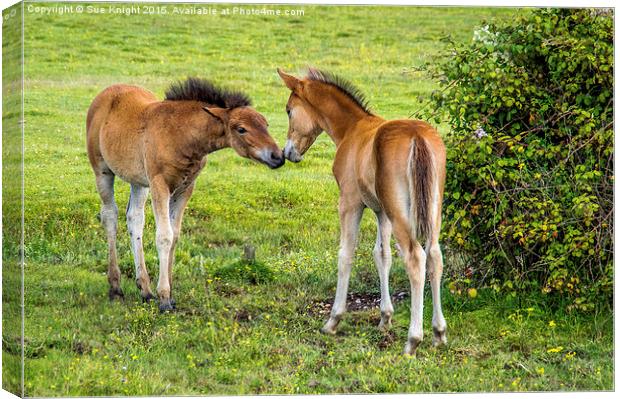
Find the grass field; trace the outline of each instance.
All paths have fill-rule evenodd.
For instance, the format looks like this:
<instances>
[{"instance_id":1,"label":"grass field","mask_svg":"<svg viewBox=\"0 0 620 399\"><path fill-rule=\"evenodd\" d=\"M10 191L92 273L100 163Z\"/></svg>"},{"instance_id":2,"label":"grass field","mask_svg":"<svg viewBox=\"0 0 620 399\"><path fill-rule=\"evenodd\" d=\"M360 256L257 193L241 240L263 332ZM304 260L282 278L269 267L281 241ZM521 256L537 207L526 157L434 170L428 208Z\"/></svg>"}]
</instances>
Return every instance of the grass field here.
<instances>
[{"instance_id":1,"label":"grass field","mask_svg":"<svg viewBox=\"0 0 620 399\"><path fill-rule=\"evenodd\" d=\"M371 253L375 234L374 216L365 214L350 287L352 307L335 338L318 333L335 292L338 242L337 187L330 173L335 146L323 134L301 164L288 164L276 171L237 157L231 149L211 154L186 212L174 273L177 312L159 315L156 304L142 304L134 282L133 264L124 216L120 215L118 248L125 302L108 302L106 272L107 246L98 218L99 202L85 150L85 113L93 97L106 86L120 82L139 84L161 95L171 81L195 74L248 92L270 122L270 131L279 143L285 142L287 120L284 108L288 94L275 72L277 66L296 73L309 64L347 76L367 94L374 111L387 118L405 118L421 107L417 96L429 94L437 84L410 71L443 49L440 38L449 33L458 41L469 41L485 19L512 18L516 9L454 8L282 6L270 9L304 9L303 17L174 15L169 4L166 15L52 14L25 12L25 139L26 299L25 394L29 396L293 393L324 393L608 390L613 388L613 314L607 309L583 316L551 309L541 294L510 298L481 287L476 298L444 289L444 311L448 324L448 347L431 347L430 294L425 305L425 339L416 358L401 355L409 321L408 281L400 261L395 261L391 278L392 292L398 295L394 326L388 334L378 331L379 312L373 301L379 297L378 279ZM153 218L149 205L144 240L147 265L152 278L157 276ZM236 267L245 244L255 245L262 268ZM4 330L3 359L15 362L19 351L15 331ZM121 210L128 201L128 185L117 180L116 197ZM4 388L17 390L17 376L4 371ZM446 259L446 276L460 276L462 272L450 258Z\"/></svg>"}]
</instances>

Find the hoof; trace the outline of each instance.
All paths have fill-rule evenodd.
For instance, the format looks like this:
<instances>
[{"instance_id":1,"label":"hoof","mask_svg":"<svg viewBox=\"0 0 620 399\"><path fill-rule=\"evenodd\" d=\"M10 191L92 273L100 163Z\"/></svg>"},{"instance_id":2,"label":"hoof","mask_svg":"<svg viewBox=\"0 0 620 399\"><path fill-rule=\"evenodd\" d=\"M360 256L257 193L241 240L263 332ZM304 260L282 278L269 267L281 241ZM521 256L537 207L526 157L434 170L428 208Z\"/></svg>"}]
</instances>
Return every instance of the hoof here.
<instances>
[{"instance_id":1,"label":"hoof","mask_svg":"<svg viewBox=\"0 0 620 399\"><path fill-rule=\"evenodd\" d=\"M330 318L324 325L320 330L323 333L329 335L335 335L336 333L336 329L339 323L339 320L334 318Z\"/></svg>"},{"instance_id":2,"label":"hoof","mask_svg":"<svg viewBox=\"0 0 620 399\"><path fill-rule=\"evenodd\" d=\"M392 326L392 314L390 313L386 313L382 312L381 315L381 320L378 326L378 327L381 331L385 331L389 330Z\"/></svg>"},{"instance_id":3,"label":"hoof","mask_svg":"<svg viewBox=\"0 0 620 399\"><path fill-rule=\"evenodd\" d=\"M124 299L124 295L121 289L119 288L110 288L109 290L108 297L109 295L109 300L112 301L118 298L119 300L123 300Z\"/></svg>"},{"instance_id":4,"label":"hoof","mask_svg":"<svg viewBox=\"0 0 620 399\"><path fill-rule=\"evenodd\" d=\"M148 303L155 299L155 296L151 293L150 292L145 295L141 294L143 304L144 303Z\"/></svg>"},{"instance_id":5,"label":"hoof","mask_svg":"<svg viewBox=\"0 0 620 399\"><path fill-rule=\"evenodd\" d=\"M170 303L165 303L167 304L161 304L159 305L159 309L160 313L171 312L174 310L174 309Z\"/></svg>"},{"instance_id":6,"label":"hoof","mask_svg":"<svg viewBox=\"0 0 620 399\"><path fill-rule=\"evenodd\" d=\"M165 299L160 301L159 308L160 313L169 312L171 312L176 309L176 302L172 299Z\"/></svg>"},{"instance_id":7,"label":"hoof","mask_svg":"<svg viewBox=\"0 0 620 399\"><path fill-rule=\"evenodd\" d=\"M445 328L441 330L437 329L438 328L433 327L433 346L447 345L447 341L446 330Z\"/></svg>"},{"instance_id":8,"label":"hoof","mask_svg":"<svg viewBox=\"0 0 620 399\"><path fill-rule=\"evenodd\" d=\"M378 326L379 330L383 331L385 332L390 330L392 326L391 320L384 321L382 318Z\"/></svg>"},{"instance_id":9,"label":"hoof","mask_svg":"<svg viewBox=\"0 0 620 399\"><path fill-rule=\"evenodd\" d=\"M336 330L335 329L331 329L325 326L323 326L320 330L321 333L328 335L334 335L336 334Z\"/></svg>"},{"instance_id":10,"label":"hoof","mask_svg":"<svg viewBox=\"0 0 620 399\"><path fill-rule=\"evenodd\" d=\"M416 355L416 351L419 345L422 340L414 337L410 337L412 338L409 338L407 343L405 346L403 353L405 355L409 355L414 356Z\"/></svg>"}]
</instances>

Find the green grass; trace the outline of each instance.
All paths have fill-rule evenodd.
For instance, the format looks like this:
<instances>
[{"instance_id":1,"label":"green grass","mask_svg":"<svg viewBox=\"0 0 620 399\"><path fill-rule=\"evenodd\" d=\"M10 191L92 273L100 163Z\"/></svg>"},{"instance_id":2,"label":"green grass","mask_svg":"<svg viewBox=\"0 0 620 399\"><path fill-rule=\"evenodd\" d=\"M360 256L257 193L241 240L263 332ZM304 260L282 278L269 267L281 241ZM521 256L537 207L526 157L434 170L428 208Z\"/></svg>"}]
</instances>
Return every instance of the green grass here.
<instances>
[{"instance_id":1,"label":"green grass","mask_svg":"<svg viewBox=\"0 0 620 399\"><path fill-rule=\"evenodd\" d=\"M21 315L21 271L19 259L19 250L21 231L21 150L22 140L20 118L21 120L21 39L21 10L19 6L14 6L3 11L2 72L3 85L2 100L3 109L2 120L2 162L3 166L2 189L3 260L2 265L2 304L3 354L2 375L3 387L17 393L21 393L21 352L20 348L22 320Z\"/></svg>"},{"instance_id":2,"label":"green grass","mask_svg":"<svg viewBox=\"0 0 620 399\"><path fill-rule=\"evenodd\" d=\"M425 303L425 339L416 358L402 356L409 320L408 300L397 301L394 328L388 333L378 332L379 311L375 307L349 313L335 338L317 332L325 319L324 304L334 300L338 243L337 188L330 171L335 147L324 134L308 153L304 162L272 171L225 150L210 155L187 210L174 273L177 313L160 315L155 304L142 305L133 280L133 264L124 218L120 217L118 249L126 299L120 303L107 301L105 235L98 221L99 201L85 151L85 113L93 97L106 86L120 82L139 84L161 95L170 81L194 74L247 91L270 122L270 131L279 143L285 142L287 120L284 108L288 94L275 72L277 66L296 73L308 64L341 73L366 92L375 112L388 118L406 117L424 105L416 99L434 90L437 84L410 71L443 49L440 38L449 32L458 41L469 41L484 19L511 18L519 10L476 8L352 7L303 6L304 17L223 17L67 14L46 16L26 13L25 115L26 123L26 394L30 396L283 393L503 391L508 390L600 390L613 388L613 340L611 311L582 316L551 309L540 294L509 299L482 288L474 299L444 290L444 311L449 325L449 347L436 349L430 345L430 294ZM364 216L350 292L378 299L378 280L371 253L376 231L371 213ZM154 224L149 204L144 238L147 266L153 280L157 275ZM391 278L392 292L408 292L408 281L400 261L395 261ZM245 243L256 247L258 267L247 268L239 263ZM128 185L118 180L115 190L120 210L128 203ZM16 350L15 337L5 331L4 357ZM462 271L446 258L446 274L456 276Z\"/></svg>"}]
</instances>

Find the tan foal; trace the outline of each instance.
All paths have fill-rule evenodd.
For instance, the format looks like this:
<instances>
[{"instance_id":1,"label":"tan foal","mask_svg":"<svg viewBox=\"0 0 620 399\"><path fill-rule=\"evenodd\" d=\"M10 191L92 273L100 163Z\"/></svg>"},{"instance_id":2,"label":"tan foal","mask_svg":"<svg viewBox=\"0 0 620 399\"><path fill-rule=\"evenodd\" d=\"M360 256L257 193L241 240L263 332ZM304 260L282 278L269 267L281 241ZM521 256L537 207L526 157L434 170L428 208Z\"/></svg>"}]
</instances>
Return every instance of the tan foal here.
<instances>
[{"instance_id":1,"label":"tan foal","mask_svg":"<svg viewBox=\"0 0 620 399\"><path fill-rule=\"evenodd\" d=\"M87 151L96 179L96 185L102 201L101 219L107 234L109 253L108 279L110 286L110 299L123 296L120 286L120 270L117 263L116 240L118 209L114 199L114 177L118 176L132 185L126 214L136 272L136 282L143 299L147 301L153 298L143 252L142 236L144 225L144 207L150 188L156 224L156 244L160 266L157 289L160 311L172 310L175 306L171 293L174 252L180 232L183 213L194 188L196 178L206 163L206 154L230 146L241 156L263 163L272 168L280 167L285 162L282 153L268 132L268 124L265 118L250 106L251 102L245 94L222 89L205 80L190 78L169 87L165 101L159 101L153 93L137 86L115 85L103 90L93 101L87 114Z\"/></svg>"},{"instance_id":2,"label":"tan foal","mask_svg":"<svg viewBox=\"0 0 620 399\"><path fill-rule=\"evenodd\" d=\"M332 170L340 189L339 209L341 229L336 296L330 317L321 330L326 333L334 334L345 311L349 278L362 212L367 207L374 211L378 225L376 244L373 253L380 280L381 300L381 328L389 328L394 309L390 299L388 280L391 263L390 239L393 232L399 245L411 285L411 319L405 353L414 354L423 337L423 297L426 269L429 273L433 302L433 318L434 344L446 343L446 323L441 309L440 288L443 264L439 240L446 157L443 142L435 129L425 122L416 120L386 120L370 112L361 93L344 79L324 71L310 69L308 75L301 79L278 70L279 75L291 92L286 108L289 118L289 129L284 154L290 161L299 162L321 132L326 131L337 147ZM425 239L425 248L419 243Z\"/></svg>"}]
</instances>

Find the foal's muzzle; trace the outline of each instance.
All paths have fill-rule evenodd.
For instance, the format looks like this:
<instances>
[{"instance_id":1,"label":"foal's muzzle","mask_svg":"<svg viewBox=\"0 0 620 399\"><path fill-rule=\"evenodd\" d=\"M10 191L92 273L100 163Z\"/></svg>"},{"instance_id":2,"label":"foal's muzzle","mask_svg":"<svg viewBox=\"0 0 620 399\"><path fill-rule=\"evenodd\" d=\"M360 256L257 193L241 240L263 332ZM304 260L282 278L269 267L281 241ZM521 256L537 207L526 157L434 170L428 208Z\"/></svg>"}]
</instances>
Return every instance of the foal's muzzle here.
<instances>
[{"instance_id":1,"label":"foal's muzzle","mask_svg":"<svg viewBox=\"0 0 620 399\"><path fill-rule=\"evenodd\" d=\"M290 161L295 163L299 162L304 158L298 152L293 142L289 139L286 143L285 147L283 151L284 152L284 156Z\"/></svg>"},{"instance_id":2,"label":"foal's muzzle","mask_svg":"<svg viewBox=\"0 0 620 399\"><path fill-rule=\"evenodd\" d=\"M276 169L280 167L285 164L285 159L282 152L278 149L277 151L265 150L261 151L260 158L261 161L272 169Z\"/></svg>"}]
</instances>

